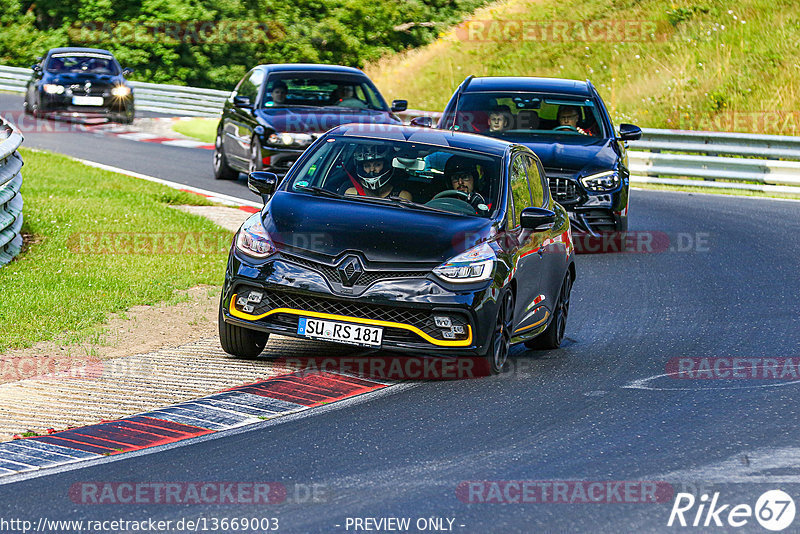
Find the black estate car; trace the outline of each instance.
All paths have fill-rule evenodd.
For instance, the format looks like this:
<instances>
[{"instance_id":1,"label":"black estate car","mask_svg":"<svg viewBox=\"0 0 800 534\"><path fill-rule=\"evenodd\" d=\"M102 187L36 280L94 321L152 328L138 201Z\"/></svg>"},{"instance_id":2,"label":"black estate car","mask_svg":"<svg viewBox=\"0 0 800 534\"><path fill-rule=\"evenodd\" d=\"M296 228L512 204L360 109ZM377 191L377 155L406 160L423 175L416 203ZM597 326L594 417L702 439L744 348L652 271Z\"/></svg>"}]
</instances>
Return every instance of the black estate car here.
<instances>
[{"instance_id":1,"label":"black estate car","mask_svg":"<svg viewBox=\"0 0 800 534\"><path fill-rule=\"evenodd\" d=\"M220 340L224 351L242 357L254 357L262 351L271 333L430 355L477 356L485 358L492 372L501 372L512 343L525 342L529 347L556 348L562 341L575 271L572 237L567 212L553 200L539 159L526 147L482 136L401 126L352 124L337 127L320 137L299 159L279 185L275 173L251 172L248 186L263 196L265 207L246 221L235 236L226 271L219 313Z\"/></svg>"},{"instance_id":2,"label":"black estate car","mask_svg":"<svg viewBox=\"0 0 800 534\"><path fill-rule=\"evenodd\" d=\"M25 112L37 116L78 113L83 115L102 116L118 122L131 123L135 116L133 92L124 77L133 71L121 67L111 52L102 49L86 48L55 48L48 51L39 63L32 65L33 72L26 88L24 107Z\"/></svg>"},{"instance_id":3,"label":"black estate car","mask_svg":"<svg viewBox=\"0 0 800 534\"><path fill-rule=\"evenodd\" d=\"M629 175L626 141L640 139L641 129L629 124L621 124L617 133L602 99L590 81L526 77L470 77L457 88L438 123L438 128L478 133L522 144L533 150L543 163L554 199L566 208L575 227L592 235L628 231ZM411 124L431 125L430 118L417 118Z\"/></svg>"},{"instance_id":4,"label":"black estate car","mask_svg":"<svg viewBox=\"0 0 800 534\"><path fill-rule=\"evenodd\" d=\"M237 179L240 172L265 170L283 175L311 143L324 132L338 125L348 123L401 124L402 120L393 113L404 111L408 103L403 100L394 100L390 109L372 81L359 69L341 66L309 64L275 64L257 66L247 73L237 85L224 107L217 131L213 163L215 178L220 179Z\"/></svg>"}]
</instances>

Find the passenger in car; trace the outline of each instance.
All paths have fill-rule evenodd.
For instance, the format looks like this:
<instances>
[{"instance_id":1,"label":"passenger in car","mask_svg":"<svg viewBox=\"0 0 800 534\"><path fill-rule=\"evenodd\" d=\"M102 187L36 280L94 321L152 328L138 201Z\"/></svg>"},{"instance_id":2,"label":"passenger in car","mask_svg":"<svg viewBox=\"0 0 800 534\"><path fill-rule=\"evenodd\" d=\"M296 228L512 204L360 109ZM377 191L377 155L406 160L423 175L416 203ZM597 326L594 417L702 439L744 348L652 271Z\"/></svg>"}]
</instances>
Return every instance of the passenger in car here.
<instances>
[{"instance_id":1,"label":"passenger in car","mask_svg":"<svg viewBox=\"0 0 800 534\"><path fill-rule=\"evenodd\" d=\"M499 133L508 129L512 120L512 115L509 107L505 105L499 105L490 110L488 120L489 132Z\"/></svg>"},{"instance_id":2,"label":"passenger in car","mask_svg":"<svg viewBox=\"0 0 800 534\"><path fill-rule=\"evenodd\" d=\"M460 192L466 194L466 200L481 213L488 212L490 207L487 204L482 194L475 189L481 189L483 185L480 173L476 164L465 158L458 156L452 156L445 165L444 174L449 180L452 189Z\"/></svg>"}]
</instances>

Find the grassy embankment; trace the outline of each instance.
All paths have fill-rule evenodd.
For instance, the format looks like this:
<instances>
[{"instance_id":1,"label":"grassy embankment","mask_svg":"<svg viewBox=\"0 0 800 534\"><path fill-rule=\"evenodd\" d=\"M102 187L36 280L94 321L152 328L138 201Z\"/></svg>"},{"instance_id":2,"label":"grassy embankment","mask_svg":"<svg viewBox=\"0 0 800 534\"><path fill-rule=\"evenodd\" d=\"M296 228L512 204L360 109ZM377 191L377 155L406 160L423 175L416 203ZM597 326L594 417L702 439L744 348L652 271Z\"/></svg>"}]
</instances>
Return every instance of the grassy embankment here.
<instances>
[{"instance_id":1,"label":"grassy embankment","mask_svg":"<svg viewBox=\"0 0 800 534\"><path fill-rule=\"evenodd\" d=\"M24 227L28 245L19 258L0 270L0 354L8 349L29 346L37 341L55 339L68 343L76 343L97 334L97 328L110 314L135 306L175 300L175 291L203 284L220 284L223 278L226 258L231 235L204 218L188 214L168 207L177 204L209 204L204 198L156 184L89 167L62 156L22 149L21 153L25 162L23 169Z\"/></svg>"}]
</instances>

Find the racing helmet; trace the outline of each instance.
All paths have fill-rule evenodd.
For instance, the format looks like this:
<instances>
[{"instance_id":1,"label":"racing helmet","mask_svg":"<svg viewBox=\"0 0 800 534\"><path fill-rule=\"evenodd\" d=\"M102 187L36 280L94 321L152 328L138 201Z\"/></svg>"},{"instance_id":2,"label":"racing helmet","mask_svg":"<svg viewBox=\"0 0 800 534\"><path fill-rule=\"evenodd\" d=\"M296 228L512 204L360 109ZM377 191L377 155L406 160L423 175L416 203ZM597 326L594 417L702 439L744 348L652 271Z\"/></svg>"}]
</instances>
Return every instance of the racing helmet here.
<instances>
[{"instance_id":1,"label":"racing helmet","mask_svg":"<svg viewBox=\"0 0 800 534\"><path fill-rule=\"evenodd\" d=\"M355 148L353 156L357 175L367 189L375 191L379 190L387 184L392 174L392 168L389 153L389 147L385 145L359 145ZM367 163L379 162L383 162L383 167L378 171L366 172L364 165Z\"/></svg>"}]
</instances>

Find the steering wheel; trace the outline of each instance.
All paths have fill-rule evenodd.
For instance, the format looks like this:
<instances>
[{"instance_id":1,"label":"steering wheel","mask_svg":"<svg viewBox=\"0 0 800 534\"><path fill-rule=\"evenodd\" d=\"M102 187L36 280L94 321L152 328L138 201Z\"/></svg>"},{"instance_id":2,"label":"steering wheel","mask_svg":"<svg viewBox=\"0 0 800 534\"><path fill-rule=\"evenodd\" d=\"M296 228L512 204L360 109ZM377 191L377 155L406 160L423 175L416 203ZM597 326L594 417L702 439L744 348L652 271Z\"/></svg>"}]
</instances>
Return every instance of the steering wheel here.
<instances>
[{"instance_id":1,"label":"steering wheel","mask_svg":"<svg viewBox=\"0 0 800 534\"><path fill-rule=\"evenodd\" d=\"M555 128L552 130L557 131L571 131L578 132L578 130L576 127L567 125L561 125Z\"/></svg>"},{"instance_id":2,"label":"steering wheel","mask_svg":"<svg viewBox=\"0 0 800 534\"><path fill-rule=\"evenodd\" d=\"M443 198L454 198L465 202L470 203L470 194L466 193L456 190L445 190L435 195L432 200Z\"/></svg>"}]
</instances>

